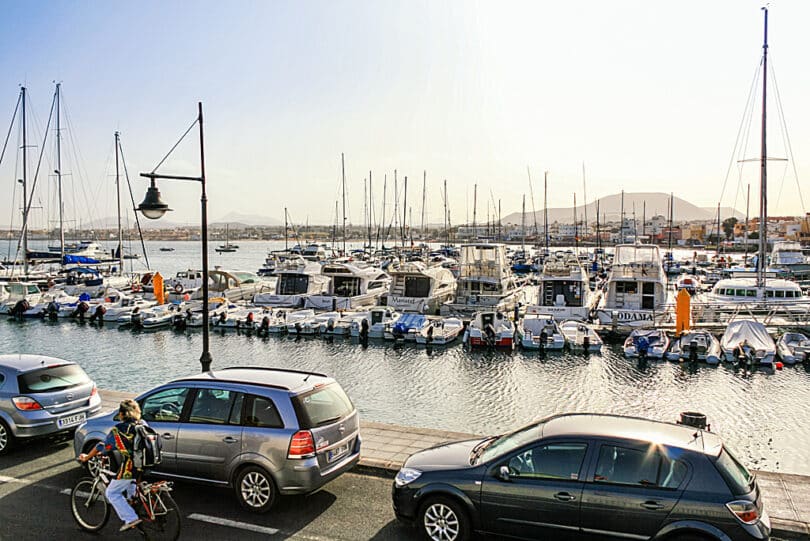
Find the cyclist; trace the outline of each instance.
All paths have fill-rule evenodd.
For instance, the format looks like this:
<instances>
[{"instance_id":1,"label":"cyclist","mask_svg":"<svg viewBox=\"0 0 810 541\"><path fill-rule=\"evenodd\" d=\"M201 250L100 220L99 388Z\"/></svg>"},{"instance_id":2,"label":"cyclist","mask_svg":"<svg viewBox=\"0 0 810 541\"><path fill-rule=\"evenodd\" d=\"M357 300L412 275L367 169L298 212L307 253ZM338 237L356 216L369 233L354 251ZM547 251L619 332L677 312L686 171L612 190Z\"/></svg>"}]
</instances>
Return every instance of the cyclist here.
<instances>
[{"instance_id":1,"label":"cyclist","mask_svg":"<svg viewBox=\"0 0 810 541\"><path fill-rule=\"evenodd\" d=\"M105 493L107 499L114 509L119 517L124 523L120 531L128 530L138 525L141 521L136 512L126 500L134 497L136 488L134 475L141 473L134 470L132 458L136 424L141 422L141 412L138 403L130 399L121 402L119 406L119 414L120 422L114 426L104 442L99 444L88 453L79 455L79 461L84 463L99 454L120 458L116 477L110 481ZM126 498L122 495L126 491Z\"/></svg>"}]
</instances>

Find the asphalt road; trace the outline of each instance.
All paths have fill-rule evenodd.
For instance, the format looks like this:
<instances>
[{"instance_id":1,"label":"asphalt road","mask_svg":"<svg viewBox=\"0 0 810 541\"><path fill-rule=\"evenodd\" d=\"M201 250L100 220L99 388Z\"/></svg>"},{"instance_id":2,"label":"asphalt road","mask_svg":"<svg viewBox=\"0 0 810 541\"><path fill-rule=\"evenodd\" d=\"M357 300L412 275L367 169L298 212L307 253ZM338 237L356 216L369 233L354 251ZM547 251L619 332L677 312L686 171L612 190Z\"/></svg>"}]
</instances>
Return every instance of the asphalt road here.
<instances>
[{"instance_id":1,"label":"asphalt road","mask_svg":"<svg viewBox=\"0 0 810 541\"><path fill-rule=\"evenodd\" d=\"M231 490L189 483L175 483L174 497L180 508L183 519L181 539L200 539L249 541L255 539L297 539L311 541L350 540L397 540L412 541L418 538L415 531L396 522L390 501L391 480L374 476L350 473L342 476L314 494L307 496L281 498L269 514L259 515L244 511L237 502ZM41 440L22 445L0 460L0 541L11 541L62 539L141 539L139 532L118 533L120 522L113 512L108 523L98 536L81 531L73 520L69 505L68 491L83 474L83 469L73 460L72 443Z\"/></svg>"}]
</instances>

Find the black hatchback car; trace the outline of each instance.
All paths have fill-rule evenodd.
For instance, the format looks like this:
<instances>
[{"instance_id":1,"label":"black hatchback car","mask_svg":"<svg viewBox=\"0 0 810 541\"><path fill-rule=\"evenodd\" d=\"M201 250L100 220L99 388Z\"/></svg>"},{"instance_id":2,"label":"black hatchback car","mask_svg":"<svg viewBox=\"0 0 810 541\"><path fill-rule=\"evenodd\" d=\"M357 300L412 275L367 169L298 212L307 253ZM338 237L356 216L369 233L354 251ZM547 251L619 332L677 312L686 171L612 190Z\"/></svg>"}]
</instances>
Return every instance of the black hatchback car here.
<instances>
[{"instance_id":1,"label":"black hatchback car","mask_svg":"<svg viewBox=\"0 0 810 541\"><path fill-rule=\"evenodd\" d=\"M727 541L769 539L770 525L755 478L723 445L717 434L687 426L638 418L596 414L567 414L550 417L505 435L440 445L411 455L397 475L393 487L393 505L397 519L415 523L426 538L438 541L467 540L473 531L527 539L648 539L674 541Z\"/></svg>"}]
</instances>

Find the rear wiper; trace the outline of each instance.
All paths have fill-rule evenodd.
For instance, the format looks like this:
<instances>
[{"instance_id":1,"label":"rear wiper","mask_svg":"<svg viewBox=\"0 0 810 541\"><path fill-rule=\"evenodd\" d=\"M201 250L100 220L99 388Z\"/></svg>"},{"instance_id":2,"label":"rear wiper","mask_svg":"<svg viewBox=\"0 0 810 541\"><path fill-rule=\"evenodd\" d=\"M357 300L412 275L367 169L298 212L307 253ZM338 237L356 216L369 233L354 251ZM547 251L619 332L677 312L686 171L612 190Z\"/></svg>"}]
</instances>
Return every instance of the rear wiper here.
<instances>
[{"instance_id":1,"label":"rear wiper","mask_svg":"<svg viewBox=\"0 0 810 541\"><path fill-rule=\"evenodd\" d=\"M341 419L343 417L341 416L337 416L332 418L331 418L323 420L324 421L319 422L317 426L321 426L335 422Z\"/></svg>"}]
</instances>

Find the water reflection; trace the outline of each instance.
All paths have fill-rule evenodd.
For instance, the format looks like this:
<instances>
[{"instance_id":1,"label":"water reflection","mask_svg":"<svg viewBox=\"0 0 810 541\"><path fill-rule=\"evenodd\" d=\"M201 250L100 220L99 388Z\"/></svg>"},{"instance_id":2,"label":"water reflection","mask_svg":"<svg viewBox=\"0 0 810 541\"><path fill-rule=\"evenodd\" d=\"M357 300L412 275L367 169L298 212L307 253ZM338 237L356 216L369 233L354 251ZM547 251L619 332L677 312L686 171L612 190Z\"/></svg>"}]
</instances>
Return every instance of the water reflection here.
<instances>
[{"instance_id":1,"label":"water reflection","mask_svg":"<svg viewBox=\"0 0 810 541\"><path fill-rule=\"evenodd\" d=\"M487 350L468 351L459 346L428 348L411 344L333 337L281 336L218 330L212 333L211 348L215 367L238 365L271 366L319 371L335 376L353 397L364 419L474 433L499 433L553 413L571 411L611 412L673 421L681 410L700 410L749 466L810 474L810 421L801 409L810 399L810 366L785 367L782 371L726 365L712 367L703 363L625 360L618 345L606 345L602 354L583 354ZM73 322L0 320L0 352L37 352L79 361L102 388L138 391L198 370L202 336L200 330L147 332Z\"/></svg>"}]
</instances>

